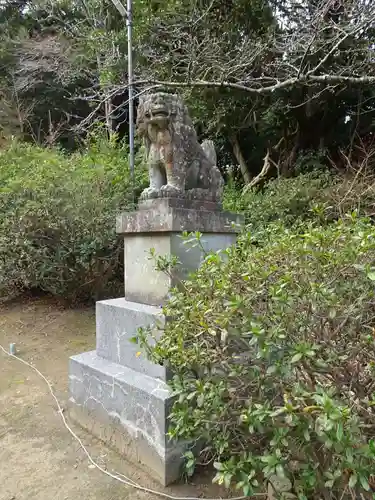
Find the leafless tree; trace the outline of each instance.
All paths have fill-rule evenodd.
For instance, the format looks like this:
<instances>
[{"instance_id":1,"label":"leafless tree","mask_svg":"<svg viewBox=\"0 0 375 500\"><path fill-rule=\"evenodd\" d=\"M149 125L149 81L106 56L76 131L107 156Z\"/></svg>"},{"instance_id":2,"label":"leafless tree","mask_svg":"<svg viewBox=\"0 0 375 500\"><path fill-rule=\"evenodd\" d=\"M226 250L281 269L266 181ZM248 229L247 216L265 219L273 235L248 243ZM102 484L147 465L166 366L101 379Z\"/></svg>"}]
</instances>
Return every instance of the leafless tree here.
<instances>
[{"instance_id":1,"label":"leafless tree","mask_svg":"<svg viewBox=\"0 0 375 500\"><path fill-rule=\"evenodd\" d=\"M282 10L279 3L275 14L277 21L264 37L257 40L245 33L238 39L238 43L230 49L222 36L215 37L214 32L206 29L205 17L199 12L194 12L173 25L162 21L153 26L151 36L163 41L164 50L155 51L149 50L147 71L141 71L136 83L140 86L149 84L167 87L223 87L255 94L265 94L299 85L371 85L375 83L375 4L370 0L303 0L299 2L284 2ZM170 66L170 60L174 61L169 77L157 78L149 75L160 75L160 69L163 65Z\"/></svg>"}]
</instances>

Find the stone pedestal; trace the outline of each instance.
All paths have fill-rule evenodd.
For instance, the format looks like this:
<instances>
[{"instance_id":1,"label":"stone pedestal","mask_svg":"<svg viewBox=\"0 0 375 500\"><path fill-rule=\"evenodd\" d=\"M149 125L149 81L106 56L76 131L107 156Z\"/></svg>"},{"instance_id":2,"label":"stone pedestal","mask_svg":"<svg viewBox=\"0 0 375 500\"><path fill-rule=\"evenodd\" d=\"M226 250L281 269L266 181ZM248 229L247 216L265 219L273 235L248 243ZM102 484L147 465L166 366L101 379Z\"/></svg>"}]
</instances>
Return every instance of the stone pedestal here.
<instances>
[{"instance_id":1,"label":"stone pedestal","mask_svg":"<svg viewBox=\"0 0 375 500\"><path fill-rule=\"evenodd\" d=\"M235 242L236 234L242 222L242 217L221 211L219 206L211 202L191 200L161 198L141 203L138 211L120 215L117 220L117 233L124 235L125 269L125 297L97 302L96 307L96 350L70 358L70 414L77 422L130 459L146 466L152 476L165 485L177 480L181 472L182 456L189 443L171 442L168 438L168 416L173 400L167 383L168 373L165 367L151 363L131 340L137 334L138 328L152 325L161 335L165 320L161 307L167 298L170 289L200 265L206 251L216 251L226 248ZM176 255L180 263L170 276L155 270L155 262L148 256L152 247L158 255ZM202 233L201 246L192 248L182 242L181 235L184 231Z\"/></svg>"}]
</instances>

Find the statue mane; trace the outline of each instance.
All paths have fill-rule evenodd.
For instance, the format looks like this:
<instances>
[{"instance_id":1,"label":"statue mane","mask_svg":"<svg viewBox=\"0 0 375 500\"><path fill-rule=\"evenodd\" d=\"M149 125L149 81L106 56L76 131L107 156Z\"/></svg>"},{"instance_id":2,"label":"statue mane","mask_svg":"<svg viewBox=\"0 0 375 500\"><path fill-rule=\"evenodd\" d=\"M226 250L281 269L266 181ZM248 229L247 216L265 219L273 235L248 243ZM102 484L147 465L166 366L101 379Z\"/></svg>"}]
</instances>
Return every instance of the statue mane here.
<instances>
[{"instance_id":1,"label":"statue mane","mask_svg":"<svg viewBox=\"0 0 375 500\"><path fill-rule=\"evenodd\" d=\"M137 113L137 125L138 129L144 125L147 120L146 114L151 110L153 106L157 106L161 101L167 109L169 114L171 123L179 122L194 129L187 107L181 99L179 95L165 92L159 92L154 94L148 94L140 97Z\"/></svg>"}]
</instances>

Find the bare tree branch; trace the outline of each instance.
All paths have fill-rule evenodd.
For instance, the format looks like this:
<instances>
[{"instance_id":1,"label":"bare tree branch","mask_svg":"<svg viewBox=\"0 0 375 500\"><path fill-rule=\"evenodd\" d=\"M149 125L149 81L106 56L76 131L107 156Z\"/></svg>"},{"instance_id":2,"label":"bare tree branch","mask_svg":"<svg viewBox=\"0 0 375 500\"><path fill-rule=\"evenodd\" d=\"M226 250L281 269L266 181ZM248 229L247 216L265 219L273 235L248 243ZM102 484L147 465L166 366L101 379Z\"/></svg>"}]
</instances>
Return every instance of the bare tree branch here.
<instances>
[{"instance_id":1,"label":"bare tree branch","mask_svg":"<svg viewBox=\"0 0 375 500\"><path fill-rule=\"evenodd\" d=\"M341 84L364 85L371 85L375 83L375 76L364 76L360 77L340 75L321 74L323 75L316 75L304 76L299 78L295 77L272 85L264 86L258 88L225 81L192 81L186 82L162 80L145 79L133 81L135 86L153 85L154 87L186 88L225 88L242 91L252 94L264 94L271 93L277 90L290 88L299 84L320 83ZM117 90L125 90L129 85L124 85L117 88Z\"/></svg>"}]
</instances>

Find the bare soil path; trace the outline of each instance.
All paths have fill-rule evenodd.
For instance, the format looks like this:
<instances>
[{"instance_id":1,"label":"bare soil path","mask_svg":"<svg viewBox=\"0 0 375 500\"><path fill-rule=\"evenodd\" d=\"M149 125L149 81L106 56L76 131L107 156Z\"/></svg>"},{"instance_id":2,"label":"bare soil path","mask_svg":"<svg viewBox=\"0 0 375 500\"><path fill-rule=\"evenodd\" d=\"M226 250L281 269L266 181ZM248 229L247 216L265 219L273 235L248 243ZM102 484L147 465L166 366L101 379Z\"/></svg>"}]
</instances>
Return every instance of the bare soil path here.
<instances>
[{"instance_id":1,"label":"bare soil path","mask_svg":"<svg viewBox=\"0 0 375 500\"><path fill-rule=\"evenodd\" d=\"M83 451L64 426L55 404L44 381L28 367L0 352L0 500L157 500L158 496L133 489L110 478L92 466ZM74 354L93 349L95 344L95 318L93 309L65 309L53 300L44 298L32 299L0 304L0 344L8 349L9 343L15 343L20 357L36 366L50 381L61 404L65 408L68 397L68 357ZM122 459L114 452L77 426L72 425L95 460L109 471L115 470L131 478L136 482L154 490L162 489L140 470ZM209 478L200 477L191 484L182 484L162 490L166 493L176 496L221 498L224 492L210 484Z\"/></svg>"}]
</instances>

